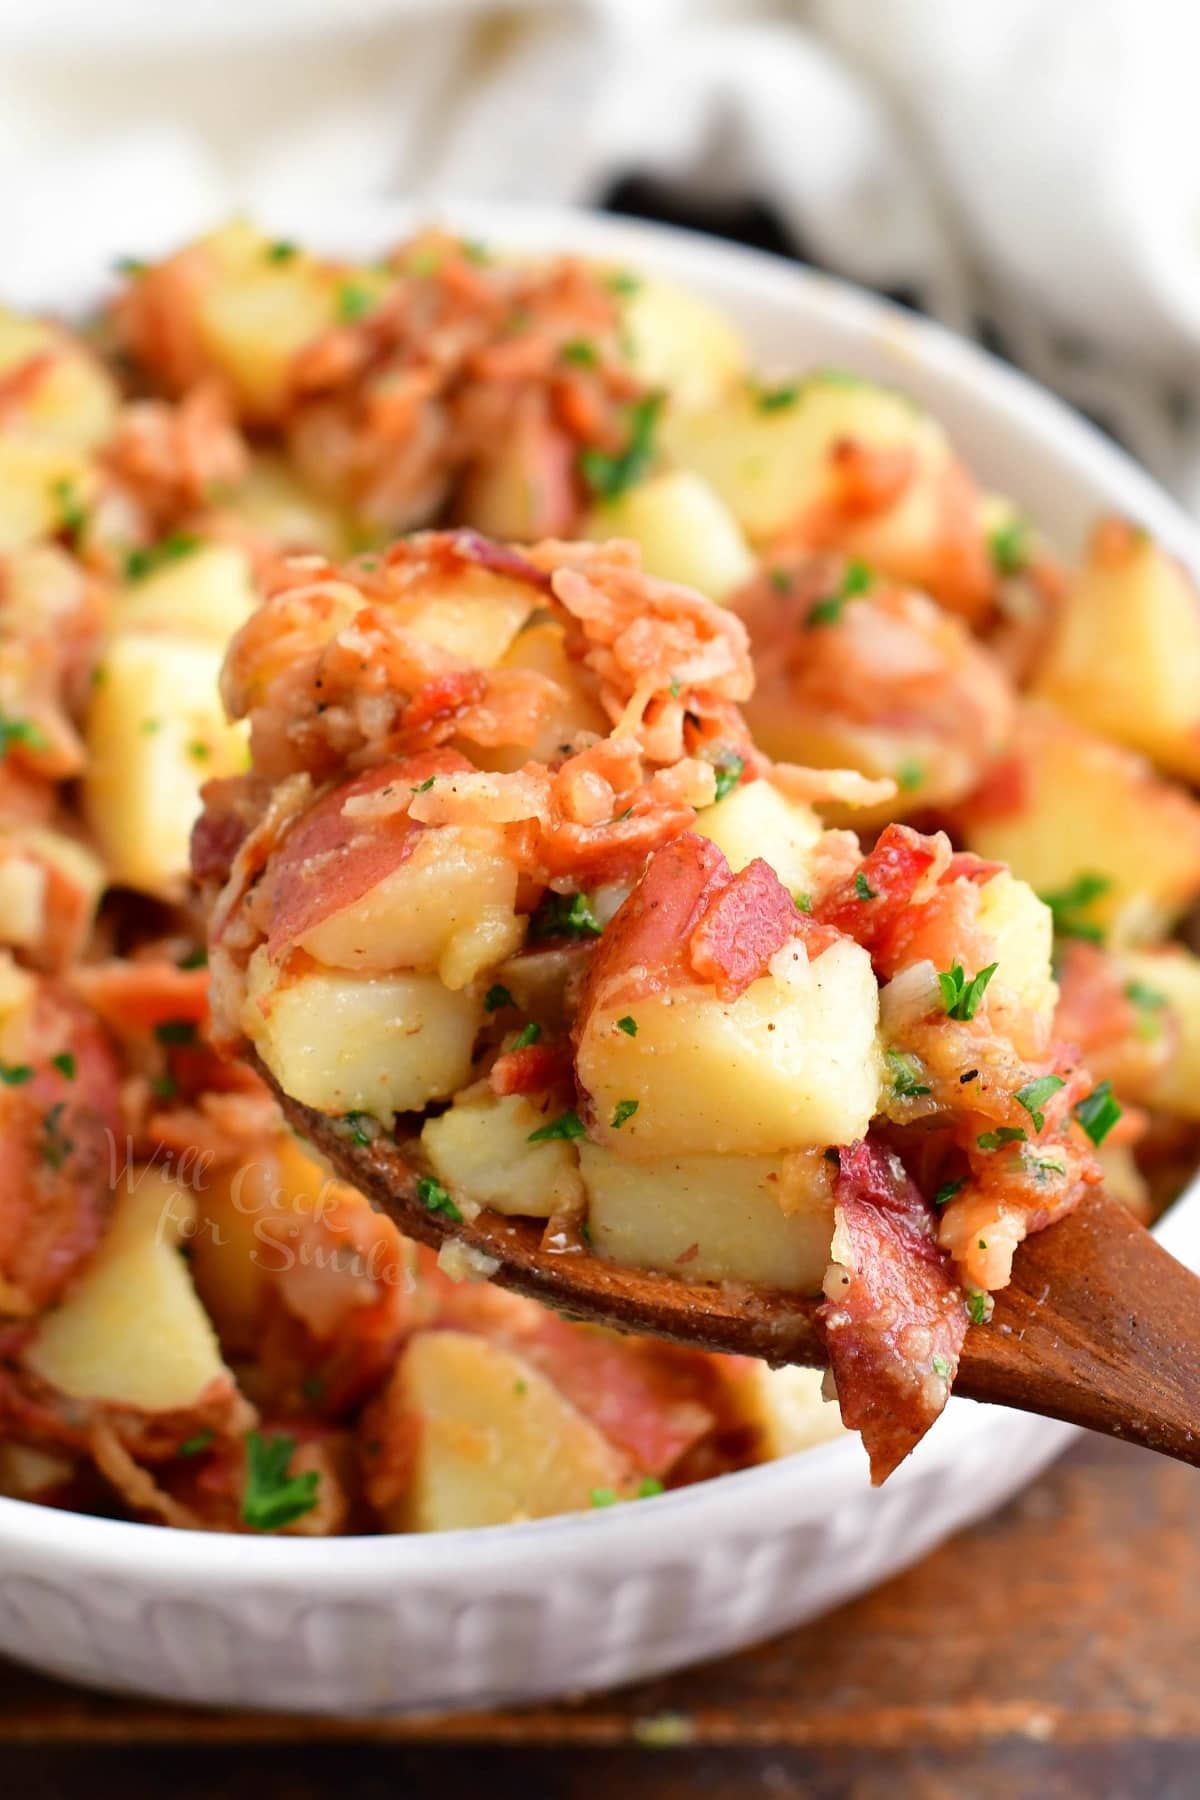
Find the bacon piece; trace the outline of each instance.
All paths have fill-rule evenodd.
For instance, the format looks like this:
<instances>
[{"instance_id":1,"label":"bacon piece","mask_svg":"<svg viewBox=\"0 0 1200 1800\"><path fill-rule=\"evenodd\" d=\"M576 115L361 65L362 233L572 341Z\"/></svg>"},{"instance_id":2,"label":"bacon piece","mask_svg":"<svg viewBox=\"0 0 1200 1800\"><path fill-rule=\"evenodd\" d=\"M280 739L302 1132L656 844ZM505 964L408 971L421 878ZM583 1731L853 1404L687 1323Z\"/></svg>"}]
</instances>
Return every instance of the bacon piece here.
<instances>
[{"instance_id":1,"label":"bacon piece","mask_svg":"<svg viewBox=\"0 0 1200 1800\"><path fill-rule=\"evenodd\" d=\"M1016 816L1024 811L1031 799L1032 779L1028 759L1015 753L1004 757L994 763L974 791L962 804L972 821L999 820Z\"/></svg>"},{"instance_id":2,"label":"bacon piece","mask_svg":"<svg viewBox=\"0 0 1200 1800\"><path fill-rule=\"evenodd\" d=\"M818 1310L845 1426L860 1431L870 1459L872 1483L879 1485L911 1451L939 1415L951 1390L968 1319L949 1257L937 1247L935 1213L892 1152L869 1141L842 1150L835 1186L834 1258L825 1280L827 1298Z\"/></svg>"},{"instance_id":3,"label":"bacon piece","mask_svg":"<svg viewBox=\"0 0 1200 1800\"><path fill-rule=\"evenodd\" d=\"M483 700L488 688L487 676L479 670L461 669L438 675L422 684L401 713L401 728L407 731L450 720Z\"/></svg>"},{"instance_id":4,"label":"bacon piece","mask_svg":"<svg viewBox=\"0 0 1200 1800\"><path fill-rule=\"evenodd\" d=\"M547 594L551 592L551 576L517 551L494 541L473 530L462 528L448 535L455 554L461 560L483 568L496 575L525 583Z\"/></svg>"},{"instance_id":5,"label":"bacon piece","mask_svg":"<svg viewBox=\"0 0 1200 1800\"><path fill-rule=\"evenodd\" d=\"M713 983L721 1000L734 1000L765 972L771 957L799 931L802 915L768 863L756 857L714 896L689 938L689 953L693 968L702 979Z\"/></svg>"},{"instance_id":6,"label":"bacon piece","mask_svg":"<svg viewBox=\"0 0 1200 1800\"><path fill-rule=\"evenodd\" d=\"M939 878L939 885L944 885L959 879L964 879L983 887L998 874L1006 872L1007 865L1001 862L988 861L970 852L955 852Z\"/></svg>"},{"instance_id":7,"label":"bacon piece","mask_svg":"<svg viewBox=\"0 0 1200 1800\"><path fill-rule=\"evenodd\" d=\"M569 1049L565 1044L534 1043L500 1054L490 1072L489 1083L493 1092L499 1096L542 1092L563 1082L571 1071Z\"/></svg>"},{"instance_id":8,"label":"bacon piece","mask_svg":"<svg viewBox=\"0 0 1200 1800\"><path fill-rule=\"evenodd\" d=\"M206 809L196 820L191 836L191 867L198 882L213 881L221 883L227 880L235 857L250 828L249 821L236 813L211 810L214 804L206 795Z\"/></svg>"},{"instance_id":9,"label":"bacon piece","mask_svg":"<svg viewBox=\"0 0 1200 1800\"><path fill-rule=\"evenodd\" d=\"M72 986L118 1037L146 1034L165 1022L186 1021L202 1026L208 1019L208 977L206 969L182 970L166 959L148 959L137 961L114 959L100 964L80 966L72 975Z\"/></svg>"},{"instance_id":10,"label":"bacon piece","mask_svg":"<svg viewBox=\"0 0 1200 1800\"><path fill-rule=\"evenodd\" d=\"M882 511L893 505L910 485L917 472L917 459L913 450L906 446L877 447L851 438L843 438L833 445L830 455L836 492L836 503L844 513L853 516L867 515Z\"/></svg>"},{"instance_id":11,"label":"bacon piece","mask_svg":"<svg viewBox=\"0 0 1200 1800\"><path fill-rule=\"evenodd\" d=\"M100 1240L112 1203L110 1163L116 1154L120 1122L118 1065L112 1043L101 1025L70 992L43 981L34 1002L21 1064L11 1065L0 1091L0 1316L29 1317L57 1299ZM14 1082L13 1069L30 1068L31 1074ZM51 1059L57 1056L68 1059L57 1067Z\"/></svg>"},{"instance_id":12,"label":"bacon piece","mask_svg":"<svg viewBox=\"0 0 1200 1800\"><path fill-rule=\"evenodd\" d=\"M911 903L918 885L937 860L942 848L938 840L921 835L906 825L889 823L855 875L838 886L814 908L814 917L848 935L873 952L881 946Z\"/></svg>"}]
</instances>

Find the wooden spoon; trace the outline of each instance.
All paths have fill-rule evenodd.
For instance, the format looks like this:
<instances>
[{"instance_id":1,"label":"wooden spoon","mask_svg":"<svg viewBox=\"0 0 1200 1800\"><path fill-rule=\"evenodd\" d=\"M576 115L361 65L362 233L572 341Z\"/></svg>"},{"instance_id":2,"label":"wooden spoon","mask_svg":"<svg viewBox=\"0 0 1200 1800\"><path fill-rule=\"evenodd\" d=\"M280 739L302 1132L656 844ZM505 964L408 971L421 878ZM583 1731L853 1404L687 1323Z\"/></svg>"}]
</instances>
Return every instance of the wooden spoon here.
<instances>
[{"instance_id":1,"label":"wooden spoon","mask_svg":"<svg viewBox=\"0 0 1200 1800\"><path fill-rule=\"evenodd\" d=\"M1200 1280L1168 1254L1120 1203L1094 1192L1067 1218L1026 1240L1016 1252L1011 1285L997 1295L992 1321L967 1332L954 1392L1070 1422L1200 1465ZM286 1096L259 1063L289 1119L339 1173L392 1219L405 1235L436 1248L452 1239L496 1263L491 1280L582 1319L714 1351L749 1355L776 1364L825 1365L827 1359L815 1314L819 1301L787 1292L738 1284L702 1285L610 1263L581 1252L553 1252L542 1248L543 1221L512 1218L485 1209L474 1221L457 1222L428 1209L416 1196L417 1169L388 1138L357 1146L334 1121Z\"/></svg>"}]
</instances>

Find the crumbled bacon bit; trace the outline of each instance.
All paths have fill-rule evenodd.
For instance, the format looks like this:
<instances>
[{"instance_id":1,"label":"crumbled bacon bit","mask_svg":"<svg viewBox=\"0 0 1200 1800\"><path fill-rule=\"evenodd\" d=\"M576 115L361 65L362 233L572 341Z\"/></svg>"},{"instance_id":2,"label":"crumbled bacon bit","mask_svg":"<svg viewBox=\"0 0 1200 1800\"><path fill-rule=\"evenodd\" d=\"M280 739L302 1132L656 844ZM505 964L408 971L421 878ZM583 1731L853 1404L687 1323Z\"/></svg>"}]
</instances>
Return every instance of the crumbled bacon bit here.
<instances>
[{"instance_id":1,"label":"crumbled bacon bit","mask_svg":"<svg viewBox=\"0 0 1200 1800\"><path fill-rule=\"evenodd\" d=\"M689 953L693 968L702 979L713 983L721 1000L734 1000L765 972L772 956L797 934L802 922L794 901L768 863L757 857L737 874L712 899L689 937Z\"/></svg>"}]
</instances>

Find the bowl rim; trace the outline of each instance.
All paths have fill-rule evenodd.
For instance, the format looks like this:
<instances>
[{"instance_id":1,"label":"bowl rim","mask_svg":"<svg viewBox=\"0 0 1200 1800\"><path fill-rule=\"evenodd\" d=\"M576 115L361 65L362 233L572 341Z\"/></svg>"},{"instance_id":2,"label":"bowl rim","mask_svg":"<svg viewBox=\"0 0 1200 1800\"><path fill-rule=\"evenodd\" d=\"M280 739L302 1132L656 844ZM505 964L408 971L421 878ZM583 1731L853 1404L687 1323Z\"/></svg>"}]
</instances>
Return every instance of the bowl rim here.
<instances>
[{"instance_id":1,"label":"bowl rim","mask_svg":"<svg viewBox=\"0 0 1200 1800\"><path fill-rule=\"evenodd\" d=\"M907 365L969 392L970 402L1013 438L1038 439L1041 448L1109 504L1139 515L1150 530L1194 571L1200 571L1200 532L1183 510L1128 454L1064 401L975 343L860 287L780 256L677 227L566 206L451 200L436 202L385 202L337 215L310 212L270 223L334 253L393 238L429 222L521 252L565 251L644 266L702 291L714 275L730 288L834 321L839 328L896 357L898 383ZM702 1508L709 1531L753 1525L756 1510L798 1488L819 1486L832 1508L842 1493L861 1493L867 1461L856 1436L816 1444L791 1455L623 1506L447 1532L316 1538L168 1529L0 1496L0 1556L40 1559L50 1550L62 1563L157 1585L190 1577L266 1587L337 1585L371 1577L470 1578L473 1566L514 1577L533 1562L547 1575L589 1551L599 1569L617 1553L637 1561L670 1551L690 1513L693 1525ZM934 1430L877 1494L896 1495L989 1428L997 1410L954 1397ZM1200 1170L1154 1229L1180 1241L1182 1215L1200 1212ZM62 311L77 314L103 296L112 283L88 268ZM1041 1421L1067 1438L1073 1428Z\"/></svg>"}]
</instances>

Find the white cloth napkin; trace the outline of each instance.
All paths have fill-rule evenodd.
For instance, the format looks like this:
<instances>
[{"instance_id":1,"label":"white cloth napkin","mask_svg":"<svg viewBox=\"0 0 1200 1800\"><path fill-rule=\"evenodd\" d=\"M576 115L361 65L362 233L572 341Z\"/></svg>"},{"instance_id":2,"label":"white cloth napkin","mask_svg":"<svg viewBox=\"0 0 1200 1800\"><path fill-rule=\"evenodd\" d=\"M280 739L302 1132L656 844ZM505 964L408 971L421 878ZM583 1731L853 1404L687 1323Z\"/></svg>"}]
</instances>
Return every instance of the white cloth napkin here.
<instances>
[{"instance_id":1,"label":"white cloth napkin","mask_svg":"<svg viewBox=\"0 0 1200 1800\"><path fill-rule=\"evenodd\" d=\"M200 9L165 8L155 0L11 0L0 11L0 224L6 296L40 302L68 270L124 250L155 250L238 204L283 217L305 204L349 204L381 194L595 201L615 177L637 171L707 196L764 198L825 266L873 285L914 290L933 315L962 330L985 318L1016 360L1110 425L1150 467L1200 511L1200 116L1191 94L1200 43L1200 9L1179 0L654 0L549 0L522 8L474 0L214 0Z\"/></svg>"}]
</instances>

